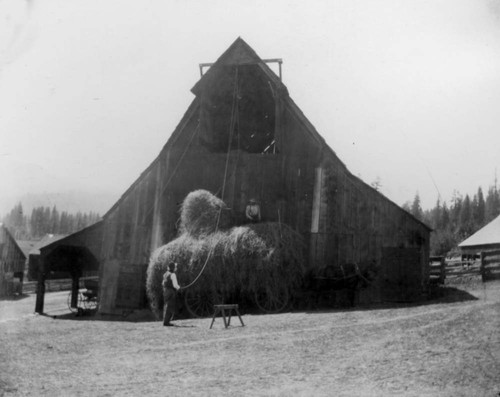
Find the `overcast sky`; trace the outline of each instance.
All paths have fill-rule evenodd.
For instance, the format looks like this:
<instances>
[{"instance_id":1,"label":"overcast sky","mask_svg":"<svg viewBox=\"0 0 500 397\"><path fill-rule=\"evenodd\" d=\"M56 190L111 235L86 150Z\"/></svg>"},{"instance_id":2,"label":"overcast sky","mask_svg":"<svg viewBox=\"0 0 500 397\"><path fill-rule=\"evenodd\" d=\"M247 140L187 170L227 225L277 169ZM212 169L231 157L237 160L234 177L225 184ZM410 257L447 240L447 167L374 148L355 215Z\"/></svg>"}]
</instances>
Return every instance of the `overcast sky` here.
<instances>
[{"instance_id":1,"label":"overcast sky","mask_svg":"<svg viewBox=\"0 0 500 397\"><path fill-rule=\"evenodd\" d=\"M55 0L0 0L0 195L13 197L28 193L76 190L111 193L115 201L156 157L194 97L190 90L199 78L198 63L215 61L239 35L263 58L283 58L283 80L295 102L349 169L369 184L380 177L383 194L400 205L412 199L418 190L424 209L434 205L439 195L449 203L454 189L472 196L480 185L487 191L500 167L500 0L279 1Z\"/></svg>"}]
</instances>

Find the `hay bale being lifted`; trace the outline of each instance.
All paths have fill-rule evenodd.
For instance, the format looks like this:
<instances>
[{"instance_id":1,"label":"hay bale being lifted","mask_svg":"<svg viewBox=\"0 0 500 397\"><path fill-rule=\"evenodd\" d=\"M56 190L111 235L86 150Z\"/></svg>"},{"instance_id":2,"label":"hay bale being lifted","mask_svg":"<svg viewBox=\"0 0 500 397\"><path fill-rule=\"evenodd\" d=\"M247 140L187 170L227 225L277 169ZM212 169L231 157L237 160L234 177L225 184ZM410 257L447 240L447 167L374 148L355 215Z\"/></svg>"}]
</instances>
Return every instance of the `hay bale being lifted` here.
<instances>
[{"instance_id":1,"label":"hay bale being lifted","mask_svg":"<svg viewBox=\"0 0 500 397\"><path fill-rule=\"evenodd\" d=\"M222 200L205 190L196 190L187 195L181 207L181 217L180 230L181 234L186 233L194 237L198 237L212 233L218 230L226 229L231 226L230 212L226 205Z\"/></svg>"},{"instance_id":2,"label":"hay bale being lifted","mask_svg":"<svg viewBox=\"0 0 500 397\"><path fill-rule=\"evenodd\" d=\"M152 310L159 318L163 304L161 280L169 262L174 261L178 263L178 277L182 285L190 284L202 271L201 277L187 290L191 296L208 297L218 294L223 297L236 293L254 299L259 294L263 293L266 299L276 302L280 299L278 295L292 291L300 284L305 270L303 255L304 244L300 235L285 224L272 222L246 225L234 227L228 230L217 230L207 233L210 227L209 216L203 217L204 222L200 222L200 216L192 216L193 210L189 216L183 213L187 205L183 205L181 217L183 221L182 233L178 238L159 248L152 254L147 273L147 293ZM207 203L196 202L199 208L214 208L209 205L217 202L210 197ZM208 196L204 193L196 199ZM212 212L212 220L216 215Z\"/></svg>"}]
</instances>

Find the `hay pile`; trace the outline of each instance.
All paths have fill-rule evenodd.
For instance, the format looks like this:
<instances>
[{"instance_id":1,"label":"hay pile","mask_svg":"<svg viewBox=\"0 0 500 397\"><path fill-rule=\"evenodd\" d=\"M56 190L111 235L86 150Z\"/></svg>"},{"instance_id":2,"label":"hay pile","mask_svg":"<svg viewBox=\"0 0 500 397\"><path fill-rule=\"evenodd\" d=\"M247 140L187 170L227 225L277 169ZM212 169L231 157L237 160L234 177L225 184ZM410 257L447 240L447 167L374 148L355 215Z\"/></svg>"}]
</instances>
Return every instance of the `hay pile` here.
<instances>
[{"instance_id":1,"label":"hay pile","mask_svg":"<svg viewBox=\"0 0 500 397\"><path fill-rule=\"evenodd\" d=\"M229 210L224 202L206 190L198 190L188 194L183 202L181 209L181 219L180 230L181 234L186 233L194 237L200 237L215 232L216 230L227 229L231 224L231 219Z\"/></svg>"},{"instance_id":2,"label":"hay pile","mask_svg":"<svg viewBox=\"0 0 500 397\"><path fill-rule=\"evenodd\" d=\"M271 291L278 285L284 285L291 289L299 285L305 270L303 255L304 244L300 235L285 224L270 222L234 227L228 230L213 230L211 221L215 216L214 206L221 206L221 201L205 191L197 195L198 191L189 194L182 207L181 220L183 233L175 240L159 248L152 254L147 273L147 293L152 310L159 317L163 304L161 281L170 260L178 263L178 277L181 285L186 285L195 279L206 263L206 267L197 282L189 288L196 290L215 291L226 295L236 292L251 295L260 288L266 288ZM209 214L197 214L196 208L204 208Z\"/></svg>"}]
</instances>

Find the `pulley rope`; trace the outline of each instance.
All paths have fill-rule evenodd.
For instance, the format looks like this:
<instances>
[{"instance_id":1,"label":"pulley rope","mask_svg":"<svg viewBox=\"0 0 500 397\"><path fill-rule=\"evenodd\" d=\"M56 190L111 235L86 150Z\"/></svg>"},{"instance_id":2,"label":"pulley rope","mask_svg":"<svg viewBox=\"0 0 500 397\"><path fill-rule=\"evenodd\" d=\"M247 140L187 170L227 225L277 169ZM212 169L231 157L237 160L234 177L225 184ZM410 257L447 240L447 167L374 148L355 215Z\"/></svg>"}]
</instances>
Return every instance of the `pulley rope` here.
<instances>
[{"instance_id":1,"label":"pulley rope","mask_svg":"<svg viewBox=\"0 0 500 397\"><path fill-rule=\"evenodd\" d=\"M179 167L186 154L199 130L200 124L199 120L198 123L185 148L179 159L176 164L170 176L165 185L160 187L160 192L159 196L162 197L165 192L171 181L176 174ZM149 209L144 218L147 218L151 212L155 207L153 204ZM162 155L160 155L159 160L159 165L161 168L161 161Z\"/></svg>"},{"instance_id":2,"label":"pulley rope","mask_svg":"<svg viewBox=\"0 0 500 397\"><path fill-rule=\"evenodd\" d=\"M225 168L222 187L221 200L223 201L225 190L228 167L233 135L234 131L235 119L235 113L237 114L238 75L238 69L236 66L235 75L235 82L233 92L233 99L232 104L230 124L229 131L229 139L226 158ZM187 285L179 288L180 289L186 289L190 287L196 283L203 273L214 250L215 246L212 246L209 251L206 259L203 266L195 279ZM218 230L222 211L223 209L223 205L221 205L218 214L216 223L215 232Z\"/></svg>"}]
</instances>

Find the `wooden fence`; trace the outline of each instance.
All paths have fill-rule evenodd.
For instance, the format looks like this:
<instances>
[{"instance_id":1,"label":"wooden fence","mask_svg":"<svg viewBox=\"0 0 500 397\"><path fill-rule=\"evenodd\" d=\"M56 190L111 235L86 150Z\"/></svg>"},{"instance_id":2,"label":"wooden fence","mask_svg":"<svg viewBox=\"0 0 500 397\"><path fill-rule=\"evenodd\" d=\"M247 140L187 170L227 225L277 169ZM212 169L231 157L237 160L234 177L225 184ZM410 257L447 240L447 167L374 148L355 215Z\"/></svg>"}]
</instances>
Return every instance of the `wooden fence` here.
<instances>
[{"instance_id":1,"label":"wooden fence","mask_svg":"<svg viewBox=\"0 0 500 397\"><path fill-rule=\"evenodd\" d=\"M451 260L446 262L446 283L458 283L463 280L468 280L481 277L481 261L469 261L455 260Z\"/></svg>"},{"instance_id":2,"label":"wooden fence","mask_svg":"<svg viewBox=\"0 0 500 397\"><path fill-rule=\"evenodd\" d=\"M483 282L496 279L500 279L500 249L495 250L481 252L480 259L476 260L462 261L464 260L452 260L446 262L446 282L449 283L459 282L462 280L476 278L480 277ZM433 267L431 266L431 276L433 273ZM434 272L438 272L436 268Z\"/></svg>"},{"instance_id":3,"label":"wooden fence","mask_svg":"<svg viewBox=\"0 0 500 397\"><path fill-rule=\"evenodd\" d=\"M72 279L50 279L45 281L45 292L66 291L71 290L72 286ZM38 282L36 281L30 281L28 282L24 282L22 288L23 294L32 294L36 293ZM82 277L79 281L80 288L83 289L85 280L97 280L97 277Z\"/></svg>"},{"instance_id":4,"label":"wooden fence","mask_svg":"<svg viewBox=\"0 0 500 397\"><path fill-rule=\"evenodd\" d=\"M500 249L496 250L486 251L481 252L481 258L480 262L481 266L481 273L483 281L486 281L496 279L500 279Z\"/></svg>"},{"instance_id":5,"label":"wooden fence","mask_svg":"<svg viewBox=\"0 0 500 397\"><path fill-rule=\"evenodd\" d=\"M443 284L445 280L446 272L446 265L444 257L438 256L440 257L430 257L429 266L429 276L431 284Z\"/></svg>"}]
</instances>

